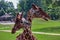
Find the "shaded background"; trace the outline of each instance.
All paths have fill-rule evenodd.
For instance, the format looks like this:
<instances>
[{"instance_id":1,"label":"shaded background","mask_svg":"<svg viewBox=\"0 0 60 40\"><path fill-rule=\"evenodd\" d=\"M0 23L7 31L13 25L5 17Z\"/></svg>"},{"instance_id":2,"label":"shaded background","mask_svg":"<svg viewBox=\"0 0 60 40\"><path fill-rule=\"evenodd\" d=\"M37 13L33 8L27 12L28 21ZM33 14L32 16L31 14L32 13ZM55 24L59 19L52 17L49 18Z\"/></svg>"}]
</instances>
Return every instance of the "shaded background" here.
<instances>
[{"instance_id":1,"label":"shaded background","mask_svg":"<svg viewBox=\"0 0 60 40\"><path fill-rule=\"evenodd\" d=\"M14 4L15 3L7 0L6 1L4 0L0 0L0 16L4 15L6 13L14 16L15 18L16 12L19 12L24 11L26 13L31 7L32 3L33 3L40 7L47 13L48 13L48 14L51 18L53 20L60 20L60 0L15 0L15 2L19 2ZM17 4L16 5L16 6L13 5Z\"/></svg>"}]
</instances>

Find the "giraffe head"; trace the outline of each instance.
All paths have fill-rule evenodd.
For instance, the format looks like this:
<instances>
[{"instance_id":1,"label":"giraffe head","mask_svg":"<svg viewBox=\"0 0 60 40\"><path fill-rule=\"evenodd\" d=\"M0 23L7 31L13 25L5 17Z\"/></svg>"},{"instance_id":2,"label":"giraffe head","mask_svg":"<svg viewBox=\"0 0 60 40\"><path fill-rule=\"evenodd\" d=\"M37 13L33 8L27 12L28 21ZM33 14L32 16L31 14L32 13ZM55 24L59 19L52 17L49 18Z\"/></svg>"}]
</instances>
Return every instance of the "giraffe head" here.
<instances>
[{"instance_id":1,"label":"giraffe head","mask_svg":"<svg viewBox=\"0 0 60 40\"><path fill-rule=\"evenodd\" d=\"M39 7L37 5L33 4L32 3L32 8L30 10L31 15L32 14L34 18L42 18L47 21L48 21L49 18L50 20L50 16Z\"/></svg>"},{"instance_id":2,"label":"giraffe head","mask_svg":"<svg viewBox=\"0 0 60 40\"><path fill-rule=\"evenodd\" d=\"M22 26L21 21L22 23L22 17L23 13L21 12L19 13L17 13L15 22L14 26L12 30L12 33L14 33L21 28L22 28Z\"/></svg>"}]
</instances>

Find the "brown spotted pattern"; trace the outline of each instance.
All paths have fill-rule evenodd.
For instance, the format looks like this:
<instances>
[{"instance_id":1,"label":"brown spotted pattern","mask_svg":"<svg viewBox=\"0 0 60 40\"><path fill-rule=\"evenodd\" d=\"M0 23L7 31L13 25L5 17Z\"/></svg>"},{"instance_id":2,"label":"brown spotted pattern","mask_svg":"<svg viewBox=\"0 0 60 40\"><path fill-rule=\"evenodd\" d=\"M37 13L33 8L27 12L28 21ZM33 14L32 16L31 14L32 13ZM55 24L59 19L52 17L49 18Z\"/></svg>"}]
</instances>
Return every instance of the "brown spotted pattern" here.
<instances>
[{"instance_id":1,"label":"brown spotted pattern","mask_svg":"<svg viewBox=\"0 0 60 40\"><path fill-rule=\"evenodd\" d=\"M23 23L22 19L23 17L23 12L20 13L22 14L17 13L16 17L15 24L12 30L12 34L13 34L18 30L22 28L23 29L23 33L18 35L16 38L16 40L37 40L33 35L31 29L32 19L35 18L42 18L47 21L49 20L47 19L51 19L50 18L47 13L46 13L39 7L34 4L32 4L32 7L27 13L26 21L28 21L28 23Z\"/></svg>"}]
</instances>

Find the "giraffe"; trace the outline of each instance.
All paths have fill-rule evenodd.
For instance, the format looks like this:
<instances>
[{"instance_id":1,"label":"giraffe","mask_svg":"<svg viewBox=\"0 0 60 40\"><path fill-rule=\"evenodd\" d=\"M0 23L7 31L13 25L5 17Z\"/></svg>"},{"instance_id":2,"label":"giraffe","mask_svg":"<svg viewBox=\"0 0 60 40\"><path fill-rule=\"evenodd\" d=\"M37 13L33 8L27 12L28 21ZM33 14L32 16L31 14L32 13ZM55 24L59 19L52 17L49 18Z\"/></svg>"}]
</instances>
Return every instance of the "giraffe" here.
<instances>
[{"instance_id":1,"label":"giraffe","mask_svg":"<svg viewBox=\"0 0 60 40\"><path fill-rule=\"evenodd\" d=\"M16 22L14 23L16 23L13 28L12 31L13 34L14 32L15 34L16 30L20 30L18 29L23 28L23 33L18 35L16 38L16 40L36 40L36 39L33 35L31 31L32 18L31 14L28 12L26 18L27 19L23 18L23 13L18 13L16 18Z\"/></svg>"},{"instance_id":2,"label":"giraffe","mask_svg":"<svg viewBox=\"0 0 60 40\"><path fill-rule=\"evenodd\" d=\"M23 30L22 34L19 34L16 38L16 40L38 40L34 37L36 36L33 36L31 29L32 22L33 18L42 18L47 21L49 21L47 20L51 18L46 14L48 13L46 13L39 7L34 4L32 4L32 8L27 12L26 17L25 19L23 16L23 12L17 13L16 18L15 24L12 30L12 34L13 34L18 30L22 28Z\"/></svg>"}]
</instances>

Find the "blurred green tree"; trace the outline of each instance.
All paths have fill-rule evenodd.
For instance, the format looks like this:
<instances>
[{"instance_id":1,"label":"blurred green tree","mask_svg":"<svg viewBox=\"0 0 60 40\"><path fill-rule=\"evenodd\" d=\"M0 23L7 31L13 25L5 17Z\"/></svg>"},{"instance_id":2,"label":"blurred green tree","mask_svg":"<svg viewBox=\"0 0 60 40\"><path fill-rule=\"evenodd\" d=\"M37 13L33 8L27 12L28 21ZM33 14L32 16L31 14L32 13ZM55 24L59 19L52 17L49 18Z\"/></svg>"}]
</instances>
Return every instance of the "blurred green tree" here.
<instances>
[{"instance_id":1,"label":"blurred green tree","mask_svg":"<svg viewBox=\"0 0 60 40\"><path fill-rule=\"evenodd\" d=\"M12 2L8 2L4 0L1 0L0 3L0 16L1 16L6 13L11 13L9 12L13 13L14 11L15 10Z\"/></svg>"},{"instance_id":2,"label":"blurred green tree","mask_svg":"<svg viewBox=\"0 0 60 40\"><path fill-rule=\"evenodd\" d=\"M18 6L17 6L19 11L23 11L27 12L31 7L32 3L33 3L40 6L41 8L41 0L19 0L19 2Z\"/></svg>"}]
</instances>

